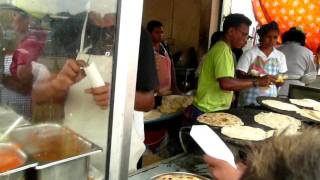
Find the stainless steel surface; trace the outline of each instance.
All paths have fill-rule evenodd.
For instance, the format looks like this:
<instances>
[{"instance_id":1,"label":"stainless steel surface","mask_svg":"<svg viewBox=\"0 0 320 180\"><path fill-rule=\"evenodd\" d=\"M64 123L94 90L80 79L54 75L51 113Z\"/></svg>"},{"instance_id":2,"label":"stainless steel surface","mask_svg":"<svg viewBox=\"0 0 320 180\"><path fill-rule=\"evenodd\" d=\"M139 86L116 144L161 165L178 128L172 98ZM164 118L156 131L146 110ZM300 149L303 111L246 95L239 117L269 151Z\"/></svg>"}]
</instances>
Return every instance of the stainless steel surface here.
<instances>
[{"instance_id":1,"label":"stainless steel surface","mask_svg":"<svg viewBox=\"0 0 320 180\"><path fill-rule=\"evenodd\" d=\"M11 174L3 176L0 176L0 180L25 180L24 177L24 171L19 171L21 172L18 172Z\"/></svg>"},{"instance_id":2,"label":"stainless steel surface","mask_svg":"<svg viewBox=\"0 0 320 180\"><path fill-rule=\"evenodd\" d=\"M40 170L37 171L37 179L40 180L88 180L89 162L89 158L79 158L81 159L76 159L72 161L65 163L60 164L56 166L51 166L51 167ZM34 179L29 179L32 180Z\"/></svg>"},{"instance_id":3,"label":"stainless steel surface","mask_svg":"<svg viewBox=\"0 0 320 180\"><path fill-rule=\"evenodd\" d=\"M117 25L118 33L116 39L118 42L116 50L116 54L114 57L116 61L113 71L113 86L112 95L113 102L111 102L110 122L112 119L112 129L108 132L112 132L111 136L111 148L108 152L107 164L108 170L106 179L115 180L124 180L128 178L129 154L130 151L131 131L133 119L134 103L136 80L139 48L141 25L142 20L143 0L118 0L118 8Z\"/></svg>"},{"instance_id":4,"label":"stainless steel surface","mask_svg":"<svg viewBox=\"0 0 320 180\"><path fill-rule=\"evenodd\" d=\"M28 126L17 128L10 134L10 139L14 142L19 143L24 151L35 159L39 163L36 169L43 169L55 165L63 163L88 156L102 151L102 149L96 145L92 143L75 133L71 130L67 128L57 124L40 124L36 125Z\"/></svg>"},{"instance_id":5,"label":"stainless steel surface","mask_svg":"<svg viewBox=\"0 0 320 180\"><path fill-rule=\"evenodd\" d=\"M89 156L99 152L103 152L101 148L75 133L71 130L58 124L39 124L36 125L21 127L14 130L10 135L10 139L15 142L20 144L23 150L37 161L39 162L34 171L28 172L27 180L87 180L89 168Z\"/></svg>"},{"instance_id":6,"label":"stainless steel surface","mask_svg":"<svg viewBox=\"0 0 320 180\"><path fill-rule=\"evenodd\" d=\"M11 151L15 153L21 160L21 164L14 168L6 171L4 172L0 172L0 180L9 179L17 179L22 178L23 174L23 171L29 168L35 167L37 164L35 161L27 157L27 155L19 148L14 144L10 143L0 143L0 151L2 150ZM0 167L2 162L0 160ZM1 160L1 156L0 158Z\"/></svg>"},{"instance_id":7,"label":"stainless steel surface","mask_svg":"<svg viewBox=\"0 0 320 180\"><path fill-rule=\"evenodd\" d=\"M208 171L207 165L203 160L202 155L195 154L191 153L185 153L174 156L168 159L163 160L157 163L155 163L149 166L143 167L144 168L138 170L137 172L131 173L128 179L131 180L150 180L150 178L163 173L174 172L186 172L195 174L206 177L210 177L210 175Z\"/></svg>"},{"instance_id":8,"label":"stainless steel surface","mask_svg":"<svg viewBox=\"0 0 320 180\"><path fill-rule=\"evenodd\" d=\"M151 178L151 180L161 180L162 178L170 176L172 178L169 178L173 180L178 179L176 180L180 179L184 179L183 178L187 179L194 178L198 178L200 180L209 180L209 179L202 176L197 175L195 174L184 172L168 172L170 173L165 173L157 175ZM169 179L168 177L167 179Z\"/></svg>"}]
</instances>

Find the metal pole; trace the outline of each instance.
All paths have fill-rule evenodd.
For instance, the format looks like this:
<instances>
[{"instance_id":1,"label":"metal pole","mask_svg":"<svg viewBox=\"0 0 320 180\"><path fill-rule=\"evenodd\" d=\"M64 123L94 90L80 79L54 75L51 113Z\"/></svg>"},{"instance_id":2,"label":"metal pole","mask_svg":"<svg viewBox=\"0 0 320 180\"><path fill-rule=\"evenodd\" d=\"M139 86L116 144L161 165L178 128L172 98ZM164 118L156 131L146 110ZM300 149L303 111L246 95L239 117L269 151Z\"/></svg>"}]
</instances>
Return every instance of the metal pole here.
<instances>
[{"instance_id":1,"label":"metal pole","mask_svg":"<svg viewBox=\"0 0 320 180\"><path fill-rule=\"evenodd\" d=\"M108 150L107 160L106 179L113 180L124 180L128 179L129 154L130 150L131 130L133 118L135 91L138 57L143 6L143 0L118 0L116 46L114 60L113 85L111 93L112 93L111 102L111 111L110 115L111 123L111 137L109 139L109 143L111 139L111 149Z\"/></svg>"}]
</instances>

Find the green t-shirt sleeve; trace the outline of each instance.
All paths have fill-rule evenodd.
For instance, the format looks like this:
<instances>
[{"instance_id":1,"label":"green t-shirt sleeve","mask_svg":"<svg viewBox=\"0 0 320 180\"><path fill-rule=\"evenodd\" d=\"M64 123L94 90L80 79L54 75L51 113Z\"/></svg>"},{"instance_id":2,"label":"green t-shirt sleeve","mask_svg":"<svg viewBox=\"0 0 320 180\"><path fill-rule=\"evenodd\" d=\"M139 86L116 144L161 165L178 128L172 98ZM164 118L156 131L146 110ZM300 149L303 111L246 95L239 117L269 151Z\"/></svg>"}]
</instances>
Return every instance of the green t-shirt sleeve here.
<instances>
[{"instance_id":1,"label":"green t-shirt sleeve","mask_svg":"<svg viewBox=\"0 0 320 180\"><path fill-rule=\"evenodd\" d=\"M216 56L214 64L214 75L216 79L224 77L234 77L234 64L231 50L229 53L228 49L223 49L225 50L219 52L221 53L217 56Z\"/></svg>"}]
</instances>

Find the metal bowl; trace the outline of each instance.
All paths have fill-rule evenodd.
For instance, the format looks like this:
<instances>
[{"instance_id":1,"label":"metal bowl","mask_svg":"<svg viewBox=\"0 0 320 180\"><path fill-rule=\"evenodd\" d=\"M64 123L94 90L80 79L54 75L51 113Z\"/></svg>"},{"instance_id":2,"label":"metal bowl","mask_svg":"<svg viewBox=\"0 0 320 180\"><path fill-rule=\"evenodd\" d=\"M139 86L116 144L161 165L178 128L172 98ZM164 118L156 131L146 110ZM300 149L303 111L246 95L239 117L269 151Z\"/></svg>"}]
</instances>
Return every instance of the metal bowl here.
<instances>
[{"instance_id":1,"label":"metal bowl","mask_svg":"<svg viewBox=\"0 0 320 180\"><path fill-rule=\"evenodd\" d=\"M208 178L198 175L190 173L184 172L168 172L170 173L165 173L157 175L151 178L150 180L209 180Z\"/></svg>"}]
</instances>

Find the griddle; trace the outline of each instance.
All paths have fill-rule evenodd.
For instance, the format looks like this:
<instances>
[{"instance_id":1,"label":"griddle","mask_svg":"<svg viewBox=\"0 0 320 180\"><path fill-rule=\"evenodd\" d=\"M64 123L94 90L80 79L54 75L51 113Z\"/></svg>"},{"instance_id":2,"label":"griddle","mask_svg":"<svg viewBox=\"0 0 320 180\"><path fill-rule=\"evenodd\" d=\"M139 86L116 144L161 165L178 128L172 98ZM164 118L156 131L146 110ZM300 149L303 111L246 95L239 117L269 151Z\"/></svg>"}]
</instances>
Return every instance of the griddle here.
<instances>
[{"instance_id":1,"label":"griddle","mask_svg":"<svg viewBox=\"0 0 320 180\"><path fill-rule=\"evenodd\" d=\"M320 121L317 121L303 116L299 114L294 111L287 111L278 109L267 105L261 102L264 100L275 100L290 104L294 105L300 108L308 109L312 109L290 103L289 99L288 98L270 97L262 96L258 96L256 100L262 106L269 109L269 110L282 114L290 116L302 121L306 123L311 125L316 124L320 124Z\"/></svg>"},{"instance_id":2,"label":"griddle","mask_svg":"<svg viewBox=\"0 0 320 180\"><path fill-rule=\"evenodd\" d=\"M273 130L270 127L259 124L254 121L254 117L255 115L260 113L261 112L269 112L268 110L261 108L234 108L227 110L223 111L219 111L219 112L223 112L235 115L241 119L245 126L249 126L262 129L262 130L266 131ZM211 126L207 124L198 122L198 124L203 124L207 125L217 133L221 139L222 139L226 142L237 145L241 146L245 146L245 147L249 145L254 144L265 141L266 139L265 140L257 141L243 140L239 139L231 138L222 134L221 131L221 127L213 126Z\"/></svg>"}]
</instances>

